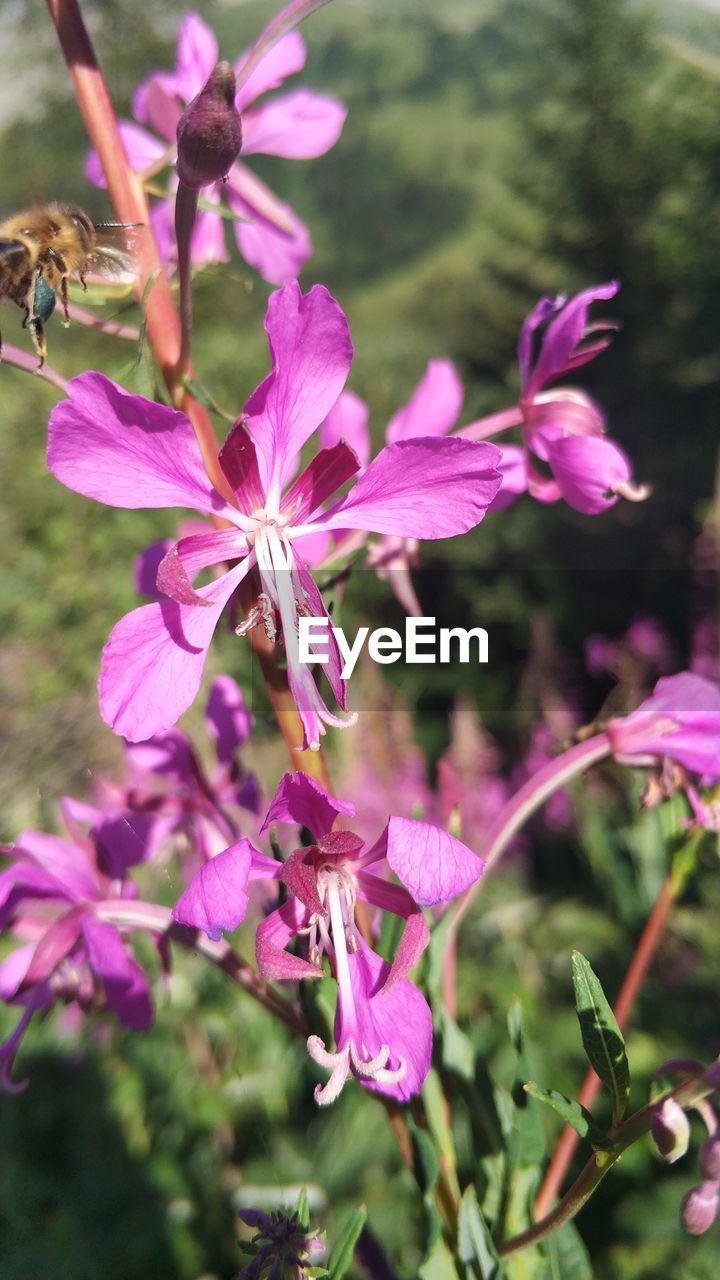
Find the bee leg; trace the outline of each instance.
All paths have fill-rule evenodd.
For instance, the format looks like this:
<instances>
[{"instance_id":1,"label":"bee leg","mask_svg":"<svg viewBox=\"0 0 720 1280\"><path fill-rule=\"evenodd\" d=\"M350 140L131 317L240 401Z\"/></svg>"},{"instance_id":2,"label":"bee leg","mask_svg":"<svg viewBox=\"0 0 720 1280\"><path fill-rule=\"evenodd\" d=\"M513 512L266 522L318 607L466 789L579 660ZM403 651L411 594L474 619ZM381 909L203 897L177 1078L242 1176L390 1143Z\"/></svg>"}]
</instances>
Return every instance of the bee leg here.
<instances>
[{"instance_id":1,"label":"bee leg","mask_svg":"<svg viewBox=\"0 0 720 1280\"><path fill-rule=\"evenodd\" d=\"M68 295L67 274L62 277L60 288L60 294L64 315L64 327L68 328L70 322L68 312Z\"/></svg>"},{"instance_id":2,"label":"bee leg","mask_svg":"<svg viewBox=\"0 0 720 1280\"><path fill-rule=\"evenodd\" d=\"M29 330L37 353L39 358L38 370L42 369L46 359L47 351L46 340L42 321L38 315L30 315L27 326Z\"/></svg>"},{"instance_id":3,"label":"bee leg","mask_svg":"<svg viewBox=\"0 0 720 1280\"><path fill-rule=\"evenodd\" d=\"M87 286L85 277L84 273L80 273L78 278L84 292L87 292Z\"/></svg>"}]
</instances>

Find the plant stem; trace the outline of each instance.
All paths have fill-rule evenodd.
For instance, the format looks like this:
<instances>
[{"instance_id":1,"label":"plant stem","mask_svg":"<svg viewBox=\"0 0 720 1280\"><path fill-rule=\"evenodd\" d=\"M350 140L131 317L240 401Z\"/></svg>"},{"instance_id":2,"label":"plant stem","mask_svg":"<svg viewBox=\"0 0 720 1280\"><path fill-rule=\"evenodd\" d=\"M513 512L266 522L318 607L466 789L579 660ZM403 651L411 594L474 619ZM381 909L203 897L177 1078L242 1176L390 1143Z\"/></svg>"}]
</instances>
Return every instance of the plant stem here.
<instances>
[{"instance_id":1,"label":"plant stem","mask_svg":"<svg viewBox=\"0 0 720 1280\"><path fill-rule=\"evenodd\" d=\"M653 1112L667 1098L673 1098L683 1107L692 1106L713 1091L702 1074L692 1076L627 1119L612 1132L614 1146L606 1151L596 1151L554 1209L525 1231L497 1245L498 1256L504 1258L522 1249L538 1243L574 1217L587 1201L604 1177L625 1151L650 1129Z\"/></svg>"},{"instance_id":2,"label":"plant stem","mask_svg":"<svg viewBox=\"0 0 720 1280\"><path fill-rule=\"evenodd\" d=\"M191 365L190 359L192 330L192 289L191 244L198 206L198 190L190 188L180 180L175 203L175 230L178 253L178 270L180 286L181 347L179 358L179 367L183 376L188 375Z\"/></svg>"},{"instance_id":3,"label":"plant stem","mask_svg":"<svg viewBox=\"0 0 720 1280\"><path fill-rule=\"evenodd\" d=\"M670 909L677 897L678 885L671 873L666 879L642 931L613 1009L618 1025L623 1028L652 961ZM565 1126L545 1175L534 1206L534 1216L542 1220L557 1195L579 1141L579 1135L569 1126ZM587 1109L591 1107L602 1086L599 1078L591 1068L586 1075L578 1096L578 1102Z\"/></svg>"}]
</instances>

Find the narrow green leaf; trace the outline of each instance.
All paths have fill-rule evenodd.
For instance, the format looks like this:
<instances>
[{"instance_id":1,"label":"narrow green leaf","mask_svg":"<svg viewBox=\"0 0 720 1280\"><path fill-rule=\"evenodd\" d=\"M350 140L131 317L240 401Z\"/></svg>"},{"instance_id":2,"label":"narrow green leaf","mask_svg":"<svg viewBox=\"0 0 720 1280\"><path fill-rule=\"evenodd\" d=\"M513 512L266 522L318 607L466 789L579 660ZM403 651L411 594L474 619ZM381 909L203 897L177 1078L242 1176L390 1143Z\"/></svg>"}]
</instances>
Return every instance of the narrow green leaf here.
<instances>
[{"instance_id":1,"label":"narrow green leaf","mask_svg":"<svg viewBox=\"0 0 720 1280\"><path fill-rule=\"evenodd\" d=\"M300 1229L304 1232L308 1232L310 1223L309 1214L309 1206L308 1201L307 1188L303 1187L299 1193L295 1208L295 1212L297 1216Z\"/></svg>"},{"instance_id":2,"label":"narrow green leaf","mask_svg":"<svg viewBox=\"0 0 720 1280\"><path fill-rule=\"evenodd\" d=\"M576 950L572 955L572 974L577 1014L580 1026L584 1049L591 1065L613 1098L613 1124L618 1124L625 1114L629 1095L629 1067L623 1038L611 1008L598 979L586 958Z\"/></svg>"},{"instance_id":3,"label":"narrow green leaf","mask_svg":"<svg viewBox=\"0 0 720 1280\"><path fill-rule=\"evenodd\" d=\"M567 1222L547 1238L545 1245L548 1261L545 1271L541 1275L540 1280L592 1280L593 1272L589 1255L574 1223Z\"/></svg>"},{"instance_id":4,"label":"narrow green leaf","mask_svg":"<svg viewBox=\"0 0 720 1280\"><path fill-rule=\"evenodd\" d=\"M431 1067L422 1087L422 1098L429 1129L437 1149L444 1158L449 1173L454 1176L457 1160L452 1132L449 1122L447 1104L438 1072Z\"/></svg>"},{"instance_id":5,"label":"narrow green leaf","mask_svg":"<svg viewBox=\"0 0 720 1280\"><path fill-rule=\"evenodd\" d=\"M547 1090L531 1081L524 1084L524 1090L532 1097L550 1107L583 1138L587 1139L596 1147L606 1149L612 1146L612 1141L604 1131L594 1121L589 1112L577 1102L572 1100L555 1090Z\"/></svg>"},{"instance_id":6,"label":"narrow green leaf","mask_svg":"<svg viewBox=\"0 0 720 1280\"><path fill-rule=\"evenodd\" d=\"M481 1212L475 1189L472 1185L467 1187L461 1199L458 1223L458 1255L461 1262L477 1264L479 1280L494 1280L498 1274L500 1265L489 1228Z\"/></svg>"},{"instance_id":7,"label":"narrow green leaf","mask_svg":"<svg viewBox=\"0 0 720 1280\"><path fill-rule=\"evenodd\" d=\"M328 1269L330 1280L340 1280L345 1274L352 1260L356 1244L365 1223L367 1215L366 1207L362 1205L353 1212L336 1242L330 1254L328 1261Z\"/></svg>"},{"instance_id":8,"label":"narrow green leaf","mask_svg":"<svg viewBox=\"0 0 720 1280\"><path fill-rule=\"evenodd\" d=\"M517 1055L515 1074L510 1096L514 1107L512 1132L507 1145L509 1162L513 1170L532 1168L538 1170L545 1151L545 1137L537 1110L530 1105L523 1087L530 1073L528 1058L522 1024L522 1010L519 1000L513 999L508 1014L508 1030Z\"/></svg>"},{"instance_id":9,"label":"narrow green leaf","mask_svg":"<svg viewBox=\"0 0 720 1280\"><path fill-rule=\"evenodd\" d=\"M434 1242L428 1254L419 1268L418 1273L419 1280L460 1280L451 1254L442 1237L438 1237Z\"/></svg>"}]
</instances>

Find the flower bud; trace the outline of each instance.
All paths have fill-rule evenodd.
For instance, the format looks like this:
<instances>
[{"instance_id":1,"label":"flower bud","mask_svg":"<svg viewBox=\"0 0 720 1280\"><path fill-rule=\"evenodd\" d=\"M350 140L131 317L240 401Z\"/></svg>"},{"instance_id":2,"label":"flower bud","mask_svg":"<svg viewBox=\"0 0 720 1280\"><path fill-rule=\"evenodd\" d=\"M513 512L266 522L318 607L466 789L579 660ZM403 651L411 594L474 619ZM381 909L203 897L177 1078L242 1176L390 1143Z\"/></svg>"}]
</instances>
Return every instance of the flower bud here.
<instances>
[{"instance_id":1,"label":"flower bud","mask_svg":"<svg viewBox=\"0 0 720 1280\"><path fill-rule=\"evenodd\" d=\"M699 1167L703 1178L720 1183L720 1133L715 1133L709 1137L700 1148L699 1157Z\"/></svg>"},{"instance_id":2,"label":"flower bud","mask_svg":"<svg viewBox=\"0 0 720 1280\"><path fill-rule=\"evenodd\" d=\"M699 1235L708 1230L715 1220L718 1206L718 1184L713 1181L707 1181L692 1188L683 1198L681 1205L681 1220L684 1230L691 1234Z\"/></svg>"},{"instance_id":3,"label":"flower bud","mask_svg":"<svg viewBox=\"0 0 720 1280\"><path fill-rule=\"evenodd\" d=\"M682 1157L687 1152L690 1134L689 1121L684 1111L673 1098L666 1098L653 1112L651 1122L651 1136L660 1155L669 1163L673 1163Z\"/></svg>"},{"instance_id":4,"label":"flower bud","mask_svg":"<svg viewBox=\"0 0 720 1280\"><path fill-rule=\"evenodd\" d=\"M177 128L178 157L177 170L180 181L189 188L196 189L223 179L238 156L242 141L241 117L235 106L235 75L229 63L221 62L216 65L204 87L188 105L180 118Z\"/></svg>"}]
</instances>

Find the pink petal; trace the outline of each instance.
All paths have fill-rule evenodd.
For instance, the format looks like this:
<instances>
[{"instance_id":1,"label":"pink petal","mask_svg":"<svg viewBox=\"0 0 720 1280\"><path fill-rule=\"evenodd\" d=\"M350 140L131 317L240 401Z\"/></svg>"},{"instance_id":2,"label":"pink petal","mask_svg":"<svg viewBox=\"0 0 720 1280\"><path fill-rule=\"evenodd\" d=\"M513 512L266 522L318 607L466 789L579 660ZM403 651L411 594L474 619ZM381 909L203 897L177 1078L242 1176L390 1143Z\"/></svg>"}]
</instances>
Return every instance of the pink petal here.
<instances>
[{"instance_id":1,"label":"pink petal","mask_svg":"<svg viewBox=\"0 0 720 1280\"><path fill-rule=\"evenodd\" d=\"M115 1013L122 1024L134 1030L145 1030L153 1023L153 1012L147 979L143 971L126 949L120 935L113 926L86 914L81 921L90 967L102 982L108 1007Z\"/></svg>"},{"instance_id":2,"label":"pink petal","mask_svg":"<svg viewBox=\"0 0 720 1280\"><path fill-rule=\"evenodd\" d=\"M348 494L316 523L323 529L361 529L408 538L442 538L466 532L480 522L500 486L501 478L496 466L500 451L493 445L450 438L438 439L424 438L388 445L377 455Z\"/></svg>"},{"instance_id":3,"label":"pink petal","mask_svg":"<svg viewBox=\"0 0 720 1280\"><path fill-rule=\"evenodd\" d=\"M344 441L356 452L363 470L367 465L370 455L370 437L367 429L368 413L368 406L353 391L343 391L319 429L319 439L323 449Z\"/></svg>"},{"instance_id":4,"label":"pink petal","mask_svg":"<svg viewBox=\"0 0 720 1280\"><path fill-rule=\"evenodd\" d=\"M170 601L145 605L122 618L113 629L103 652L99 682L101 715L114 731L132 742L141 741L171 728L192 702L200 686L207 648L223 608L249 568L249 558L215 582L199 589L198 595L211 602L211 607L186 606Z\"/></svg>"},{"instance_id":5,"label":"pink petal","mask_svg":"<svg viewBox=\"0 0 720 1280\"><path fill-rule=\"evenodd\" d=\"M547 444L548 461L561 495L570 507L585 514L599 514L618 502L618 495L613 491L617 485L625 485L631 480L632 470L628 457L617 445L608 439L591 436L570 436Z\"/></svg>"},{"instance_id":6,"label":"pink petal","mask_svg":"<svg viewBox=\"0 0 720 1280\"><path fill-rule=\"evenodd\" d=\"M158 595L156 583L158 568L167 553L173 545L171 539L164 539L148 546L136 559L133 572L133 585L137 594L152 599L157 599Z\"/></svg>"},{"instance_id":7,"label":"pink petal","mask_svg":"<svg viewBox=\"0 0 720 1280\"><path fill-rule=\"evenodd\" d=\"M160 830L156 815L125 812L120 815L104 818L93 827L92 836L97 846L99 863L103 871L113 879L123 879L129 868L147 860L157 847Z\"/></svg>"},{"instance_id":8,"label":"pink petal","mask_svg":"<svg viewBox=\"0 0 720 1280\"><path fill-rule=\"evenodd\" d=\"M208 479L192 426L182 413L129 393L98 372L89 372L69 380L69 399L56 405L49 418L47 464L54 476L72 490L109 505L127 508L188 507L207 513L227 513L227 504L216 492Z\"/></svg>"},{"instance_id":9,"label":"pink petal","mask_svg":"<svg viewBox=\"0 0 720 1280\"><path fill-rule=\"evenodd\" d=\"M218 48L217 41L210 27L205 24L197 13L188 12L183 19L178 32L174 81L174 92L187 103L202 89L218 60Z\"/></svg>"},{"instance_id":10,"label":"pink petal","mask_svg":"<svg viewBox=\"0 0 720 1280\"><path fill-rule=\"evenodd\" d=\"M300 980L306 978L318 978L323 976L322 969L297 956L288 953L285 948L292 938L307 925L310 913L297 899L291 898L279 908L271 913L258 927L256 935L256 958L259 971L267 980Z\"/></svg>"},{"instance_id":11,"label":"pink petal","mask_svg":"<svg viewBox=\"0 0 720 1280\"><path fill-rule=\"evenodd\" d=\"M416 388L409 402L392 417L386 430L386 442L390 444L415 437L440 436L447 434L458 418L464 395L462 385L452 362L446 359L433 359L428 362L425 373Z\"/></svg>"},{"instance_id":12,"label":"pink petal","mask_svg":"<svg viewBox=\"0 0 720 1280\"><path fill-rule=\"evenodd\" d=\"M338 304L323 286L316 285L304 296L295 280L270 295L265 323L269 344L272 373L258 388L245 406L249 419L249 429L264 462L269 488L281 493L300 448L325 417L343 389L352 358L352 350L346 318Z\"/></svg>"},{"instance_id":13,"label":"pink petal","mask_svg":"<svg viewBox=\"0 0 720 1280\"><path fill-rule=\"evenodd\" d=\"M436 825L394 816L389 819L387 831L387 860L389 865L416 902L423 907L446 901L467 889L479 879L484 869L484 862L462 843Z\"/></svg>"},{"instance_id":14,"label":"pink petal","mask_svg":"<svg viewBox=\"0 0 720 1280\"><path fill-rule=\"evenodd\" d=\"M211 687L206 710L206 722L210 733L215 743L216 754L219 762L226 765L231 763L236 750L247 741L254 723L254 718L247 706L240 688L231 676L221 675L215 679Z\"/></svg>"},{"instance_id":15,"label":"pink petal","mask_svg":"<svg viewBox=\"0 0 720 1280\"><path fill-rule=\"evenodd\" d=\"M242 839L200 867L171 911L173 918L180 924L204 931L213 941L219 941L222 931L233 932L245 916L248 903L248 885L253 853L257 852L246 839Z\"/></svg>"},{"instance_id":16,"label":"pink petal","mask_svg":"<svg viewBox=\"0 0 720 1280\"><path fill-rule=\"evenodd\" d=\"M167 144L159 140L137 125L128 121L119 121L118 125L125 152L131 168L136 172L141 172L155 163L167 151ZM103 169L98 156L93 149L87 153L84 169L86 178L94 185L104 189L107 185Z\"/></svg>"},{"instance_id":17,"label":"pink petal","mask_svg":"<svg viewBox=\"0 0 720 1280\"><path fill-rule=\"evenodd\" d=\"M265 496L260 476L256 447L243 421L241 420L234 424L219 453L219 461L227 480L236 496L240 510L249 516L263 506Z\"/></svg>"},{"instance_id":18,"label":"pink petal","mask_svg":"<svg viewBox=\"0 0 720 1280\"><path fill-rule=\"evenodd\" d=\"M353 816L356 808L349 802L343 802L327 794L321 786L305 773L283 774L261 829L261 834L276 822L293 823L308 830L317 842L331 830L335 820L339 814Z\"/></svg>"},{"instance_id":19,"label":"pink petal","mask_svg":"<svg viewBox=\"0 0 720 1280\"><path fill-rule=\"evenodd\" d=\"M242 154L246 156L254 153L267 154L292 159L309 159L323 155L335 144L341 132L347 113L345 106L336 99L303 89L298 90L274 99L244 114L242 120L243 137Z\"/></svg>"},{"instance_id":20,"label":"pink petal","mask_svg":"<svg viewBox=\"0 0 720 1280\"><path fill-rule=\"evenodd\" d=\"M344 664L337 641L330 625L328 625L326 650L328 659L322 670L342 711L347 708L347 685L340 675ZM303 595L311 617L330 619L317 586L307 568L296 554L296 569ZM290 656L288 654L288 664L289 674L292 675Z\"/></svg>"},{"instance_id":21,"label":"pink petal","mask_svg":"<svg viewBox=\"0 0 720 1280\"><path fill-rule=\"evenodd\" d=\"M148 125L164 139L163 151L168 150L168 143L175 145L177 127L181 114L181 110L176 89L176 81L174 75L166 73L156 73L140 84L133 95L132 110L134 117L142 123ZM145 164L132 167L140 169L145 168Z\"/></svg>"},{"instance_id":22,"label":"pink petal","mask_svg":"<svg viewBox=\"0 0 720 1280\"><path fill-rule=\"evenodd\" d=\"M75 907L70 912L54 921L42 936L36 946L22 982L22 988L28 988L47 979L73 948L80 932L82 908Z\"/></svg>"},{"instance_id":23,"label":"pink petal","mask_svg":"<svg viewBox=\"0 0 720 1280\"><path fill-rule=\"evenodd\" d=\"M181 604L190 604L209 607L202 595L193 589L192 582L202 569L238 559L246 555L248 548L244 535L234 528L192 535L171 546L158 567L156 582L157 592Z\"/></svg>"},{"instance_id":24,"label":"pink petal","mask_svg":"<svg viewBox=\"0 0 720 1280\"><path fill-rule=\"evenodd\" d=\"M79 901L98 897L98 884L95 869L91 866L89 849L56 836L42 832L27 830L19 834L16 841L16 852L29 855L37 865L54 878L61 887L62 896Z\"/></svg>"},{"instance_id":25,"label":"pink petal","mask_svg":"<svg viewBox=\"0 0 720 1280\"><path fill-rule=\"evenodd\" d=\"M302 38L298 32L294 31L284 36L263 56L247 79L243 81L243 67L246 61L248 50L235 62L235 70L241 83L236 95L235 104L238 111L243 112L247 106L262 94L280 86L288 76L295 74L303 68L306 55L305 46Z\"/></svg>"},{"instance_id":26,"label":"pink petal","mask_svg":"<svg viewBox=\"0 0 720 1280\"><path fill-rule=\"evenodd\" d=\"M382 991L387 991L396 981L407 976L429 943L430 935L422 911L417 907L407 891L400 886L389 882L370 872L360 871L357 875L360 899L403 918L407 921Z\"/></svg>"},{"instance_id":27,"label":"pink petal","mask_svg":"<svg viewBox=\"0 0 720 1280\"><path fill-rule=\"evenodd\" d=\"M503 445L500 450L501 456L497 466L502 478L500 488L488 509L493 512L503 510L510 506L517 496L527 491L527 474L526 457L524 449L515 445Z\"/></svg>"},{"instance_id":28,"label":"pink petal","mask_svg":"<svg viewBox=\"0 0 720 1280\"><path fill-rule=\"evenodd\" d=\"M587 328L589 307L596 300L607 300L615 296L619 287L618 282L612 281L606 284L595 286L580 292L565 304L548 326L543 338L539 355L524 390L526 397L532 397L551 381L565 371L568 361Z\"/></svg>"},{"instance_id":29,"label":"pink petal","mask_svg":"<svg viewBox=\"0 0 720 1280\"><path fill-rule=\"evenodd\" d=\"M237 246L245 261L262 275L269 283L279 285L296 278L313 251L308 229L289 206L275 197L264 184L243 165L236 163L230 172L226 193L228 205L239 220L235 222L234 231Z\"/></svg>"},{"instance_id":30,"label":"pink petal","mask_svg":"<svg viewBox=\"0 0 720 1280\"><path fill-rule=\"evenodd\" d=\"M716 682L692 673L685 672L660 679L650 697L628 716L609 720L606 731L614 755L625 763L647 763L647 757L669 757L687 769L711 782L720 779L720 687Z\"/></svg>"},{"instance_id":31,"label":"pink petal","mask_svg":"<svg viewBox=\"0 0 720 1280\"><path fill-rule=\"evenodd\" d=\"M0 999L7 1002L16 995L25 977L35 949L35 944L29 943L13 950L0 961Z\"/></svg>"},{"instance_id":32,"label":"pink petal","mask_svg":"<svg viewBox=\"0 0 720 1280\"><path fill-rule=\"evenodd\" d=\"M281 514L292 524L300 524L313 515L323 503L359 470L359 460L350 446L341 442L329 448L320 450L286 493L281 503Z\"/></svg>"},{"instance_id":33,"label":"pink petal","mask_svg":"<svg viewBox=\"0 0 720 1280\"><path fill-rule=\"evenodd\" d=\"M391 967L373 952L363 941L359 939L359 950L348 955L355 1010L355 1026L344 1024L344 1008L339 1000L335 1023L335 1042L340 1049L351 1039L360 1039L365 1053L371 1058L385 1045L390 1048L389 1068L397 1068L403 1060L407 1069L399 1082L383 1084L373 1079L360 1078L364 1087L405 1101L419 1092L429 1069L432 1044L432 1020L429 1006L417 988L404 977L388 990L384 990Z\"/></svg>"}]
</instances>

